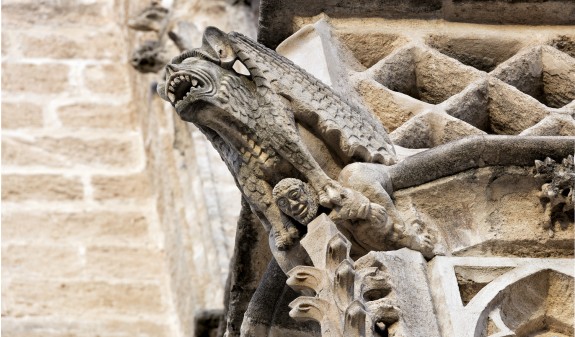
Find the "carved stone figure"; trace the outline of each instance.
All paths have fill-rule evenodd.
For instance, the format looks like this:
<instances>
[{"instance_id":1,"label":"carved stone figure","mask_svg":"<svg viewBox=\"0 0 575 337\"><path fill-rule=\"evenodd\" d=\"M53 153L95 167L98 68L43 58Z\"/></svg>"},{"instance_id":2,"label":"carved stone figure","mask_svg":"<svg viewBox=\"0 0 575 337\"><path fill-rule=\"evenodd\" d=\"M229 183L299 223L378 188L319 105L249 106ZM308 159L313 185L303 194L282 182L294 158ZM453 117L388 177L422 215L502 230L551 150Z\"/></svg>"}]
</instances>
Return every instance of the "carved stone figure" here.
<instances>
[{"instance_id":1,"label":"carved stone figure","mask_svg":"<svg viewBox=\"0 0 575 337\"><path fill-rule=\"evenodd\" d=\"M150 6L146 7L142 11L132 18L128 19L128 26L134 30L147 31L155 31L160 37L163 33L164 28L165 29L168 18L169 10L161 6L161 2L156 0L152 0Z\"/></svg>"},{"instance_id":2,"label":"carved stone figure","mask_svg":"<svg viewBox=\"0 0 575 337\"><path fill-rule=\"evenodd\" d=\"M241 191L256 214L271 233L278 249L288 249L298 235L298 230L289 218L279 210L272 199L272 188L279 180L289 177L300 178L308 182L319 196L321 206L330 207L341 205L342 197L352 194L327 174L314 158L300 135L298 124L309 130L316 139L320 139L332 154L332 162L347 163L354 161L364 161L390 164L395 162L395 152L383 126L368 113L342 98L325 85L318 81L286 59L237 33L225 34L215 28L208 28L204 36L204 43L201 48L188 51L177 57L166 67L166 82L158 86L158 93L173 105L181 118L197 125L207 136L218 150L234 176ZM241 61L249 71L249 76L238 73L232 68L236 61Z\"/></svg>"},{"instance_id":3,"label":"carved stone figure","mask_svg":"<svg viewBox=\"0 0 575 337\"><path fill-rule=\"evenodd\" d=\"M142 45L137 48L132 54L130 62L133 67L137 70L144 73L157 72L161 70L169 60L166 55L165 49L164 48L159 41L149 40Z\"/></svg>"},{"instance_id":4,"label":"carved stone figure","mask_svg":"<svg viewBox=\"0 0 575 337\"><path fill-rule=\"evenodd\" d=\"M328 215L352 243L351 257L355 259L366 254L370 251L383 251L407 247L421 252L428 257L433 256L433 240L430 234L422 228L420 224L413 224L406 228L402 220L397 218L397 212L392 205L393 209L389 209L390 216L384 207L376 203L370 202L356 205L355 200L361 200L361 195L357 197L342 198L342 206L335 207ZM305 226L318 215L318 207L317 196L309 185L300 180L292 178L286 178L279 182L274 188L273 192L274 200L283 212ZM352 194L359 192L350 190Z\"/></svg>"},{"instance_id":5,"label":"carved stone figure","mask_svg":"<svg viewBox=\"0 0 575 337\"><path fill-rule=\"evenodd\" d=\"M545 206L545 213L546 219L543 224L543 227L550 230L550 235L554 234L552 230L555 223L558 222L563 230L568 224L573 221L574 199L573 189L575 185L575 166L573 156L569 155L566 159L565 157L560 164L548 157L543 161L535 160L535 177L540 177L546 180L542 186L540 196L541 201Z\"/></svg>"}]
</instances>

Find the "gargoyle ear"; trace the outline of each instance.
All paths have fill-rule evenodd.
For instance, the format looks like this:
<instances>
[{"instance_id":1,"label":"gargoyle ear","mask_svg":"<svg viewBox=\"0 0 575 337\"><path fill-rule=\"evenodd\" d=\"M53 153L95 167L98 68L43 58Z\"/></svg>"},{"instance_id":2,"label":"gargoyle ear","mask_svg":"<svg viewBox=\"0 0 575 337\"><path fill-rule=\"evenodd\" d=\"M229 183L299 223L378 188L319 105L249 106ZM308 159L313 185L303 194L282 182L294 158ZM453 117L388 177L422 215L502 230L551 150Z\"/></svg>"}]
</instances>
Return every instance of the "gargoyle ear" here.
<instances>
[{"instance_id":1,"label":"gargoyle ear","mask_svg":"<svg viewBox=\"0 0 575 337\"><path fill-rule=\"evenodd\" d=\"M158 94L163 100L168 101L169 101L168 97L166 96L166 92L165 87L166 89L166 82L164 81L162 81L157 85L156 90Z\"/></svg>"},{"instance_id":2,"label":"gargoyle ear","mask_svg":"<svg viewBox=\"0 0 575 337\"><path fill-rule=\"evenodd\" d=\"M217 59L219 59L222 67L229 69L231 69L237 57L234 52L227 34L215 27L206 27L203 37L203 43L201 49L203 50Z\"/></svg>"}]
</instances>

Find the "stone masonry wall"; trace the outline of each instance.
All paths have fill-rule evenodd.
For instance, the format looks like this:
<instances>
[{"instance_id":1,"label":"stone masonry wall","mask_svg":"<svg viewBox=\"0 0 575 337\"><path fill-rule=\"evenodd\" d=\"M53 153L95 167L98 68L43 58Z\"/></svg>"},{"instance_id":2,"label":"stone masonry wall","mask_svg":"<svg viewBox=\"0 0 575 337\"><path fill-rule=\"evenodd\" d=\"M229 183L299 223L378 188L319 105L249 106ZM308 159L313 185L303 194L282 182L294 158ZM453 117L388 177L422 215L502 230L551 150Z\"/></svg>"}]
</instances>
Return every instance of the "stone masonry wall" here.
<instances>
[{"instance_id":1,"label":"stone masonry wall","mask_svg":"<svg viewBox=\"0 0 575 337\"><path fill-rule=\"evenodd\" d=\"M204 308L221 308L228 260L231 254L239 200L232 180L217 156L198 132L181 123L154 95L151 86L158 76L138 74L128 63L131 51L142 36L126 28L127 19L148 5L149 1L95 0L4 0L2 4L2 335L14 337L45 336L192 336L194 314ZM201 1L167 1L172 6L200 16L200 30L215 16L222 22L241 15L225 1L213 1L207 6ZM213 191L224 199L215 202Z\"/></svg>"},{"instance_id":2,"label":"stone masonry wall","mask_svg":"<svg viewBox=\"0 0 575 337\"><path fill-rule=\"evenodd\" d=\"M134 76L127 63L128 32L124 24L130 2L108 0L86 1L18 1L2 2L2 334L8 336L179 336L173 307L164 253L163 237L155 209L155 200L149 177L142 134L142 112Z\"/></svg>"}]
</instances>

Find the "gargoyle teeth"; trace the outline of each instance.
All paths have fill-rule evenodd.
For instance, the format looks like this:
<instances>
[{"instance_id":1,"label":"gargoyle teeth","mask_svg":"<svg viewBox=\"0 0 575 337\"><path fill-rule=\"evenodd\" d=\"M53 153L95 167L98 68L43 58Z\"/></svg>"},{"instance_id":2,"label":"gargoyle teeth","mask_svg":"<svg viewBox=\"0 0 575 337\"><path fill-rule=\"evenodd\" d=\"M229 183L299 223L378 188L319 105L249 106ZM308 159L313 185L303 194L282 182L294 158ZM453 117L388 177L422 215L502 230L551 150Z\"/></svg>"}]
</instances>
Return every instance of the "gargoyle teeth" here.
<instances>
[{"instance_id":1,"label":"gargoyle teeth","mask_svg":"<svg viewBox=\"0 0 575 337\"><path fill-rule=\"evenodd\" d=\"M168 92L168 97L170 100L170 101L174 102L175 100L175 94L174 94L170 92Z\"/></svg>"},{"instance_id":2,"label":"gargoyle teeth","mask_svg":"<svg viewBox=\"0 0 575 337\"><path fill-rule=\"evenodd\" d=\"M183 74L176 74L172 79L169 84L168 88L168 92L174 94L174 98L170 97L170 100L175 104L182 100L186 99L191 96L195 90L203 87L203 82L191 75Z\"/></svg>"}]
</instances>

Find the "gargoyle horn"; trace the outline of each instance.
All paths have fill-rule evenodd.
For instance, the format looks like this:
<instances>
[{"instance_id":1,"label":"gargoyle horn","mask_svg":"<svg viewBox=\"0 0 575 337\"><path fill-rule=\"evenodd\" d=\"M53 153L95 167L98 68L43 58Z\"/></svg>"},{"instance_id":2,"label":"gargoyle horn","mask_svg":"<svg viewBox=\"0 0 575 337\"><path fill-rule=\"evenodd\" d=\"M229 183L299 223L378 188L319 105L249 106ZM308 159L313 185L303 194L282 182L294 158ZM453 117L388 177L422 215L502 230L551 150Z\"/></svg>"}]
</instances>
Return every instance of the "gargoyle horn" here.
<instances>
[{"instance_id":1,"label":"gargoyle horn","mask_svg":"<svg viewBox=\"0 0 575 337\"><path fill-rule=\"evenodd\" d=\"M202 49L209 54L215 58L219 59L222 67L230 70L237 59L237 56L234 52L230 41L228 35L217 28L211 26L207 27L203 36Z\"/></svg>"}]
</instances>

